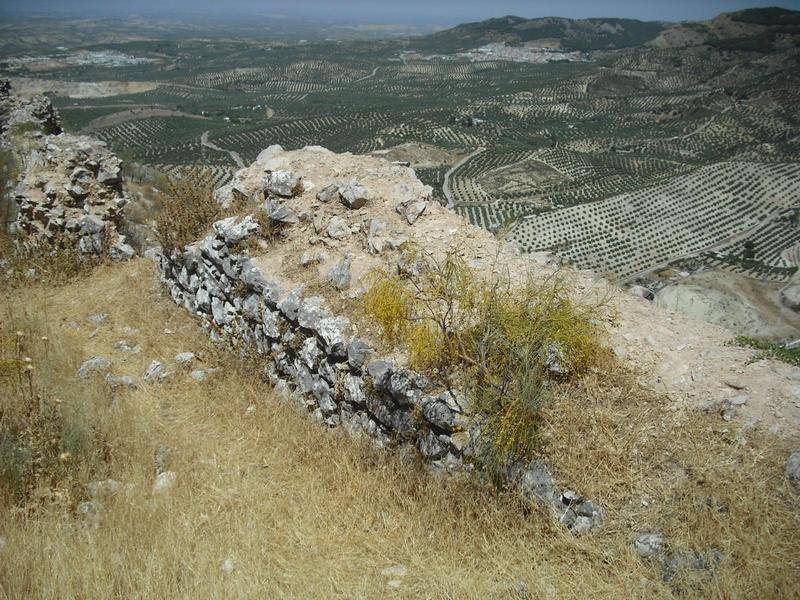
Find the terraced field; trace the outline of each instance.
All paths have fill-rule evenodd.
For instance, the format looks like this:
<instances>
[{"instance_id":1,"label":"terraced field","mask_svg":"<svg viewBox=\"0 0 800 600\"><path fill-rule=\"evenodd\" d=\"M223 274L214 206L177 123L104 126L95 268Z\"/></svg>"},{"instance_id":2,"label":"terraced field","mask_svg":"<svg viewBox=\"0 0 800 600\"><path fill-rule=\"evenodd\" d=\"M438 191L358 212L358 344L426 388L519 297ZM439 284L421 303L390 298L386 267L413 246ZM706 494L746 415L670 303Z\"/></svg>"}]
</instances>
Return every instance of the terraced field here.
<instances>
[{"instance_id":1,"label":"terraced field","mask_svg":"<svg viewBox=\"0 0 800 600\"><path fill-rule=\"evenodd\" d=\"M753 255L752 260L779 267L780 251L796 242L796 220L789 217L796 213L800 190L800 163L775 163L769 164L729 162L712 165L673 179L662 185L540 215L527 217L517 222L511 234L528 250L555 248L577 266L626 279L663 267L676 260L712 250L720 257L742 255L737 249L753 239L766 241Z\"/></svg>"},{"instance_id":2,"label":"terraced field","mask_svg":"<svg viewBox=\"0 0 800 600\"><path fill-rule=\"evenodd\" d=\"M800 52L795 48L769 54L721 52L713 48L600 50L585 53L583 62L536 64L495 61L472 62L456 55L423 58L409 41L333 42L271 45L247 38L239 41L165 40L108 45L118 52L158 60L120 68L96 67L37 73L40 78L83 81L120 79L157 83L150 91L99 98L56 98L68 130L81 130L93 122L92 132L130 159L170 172L198 173L208 168L220 184L237 168L236 155L247 164L267 145L278 143L289 149L316 144L341 152L368 153L416 141L459 158L418 168L418 175L446 202L477 224L491 229L508 228L526 250L553 249L578 265L628 277L678 257L771 280L787 280L798 266L790 251L800 240L797 219L790 215L800 204L795 167L800 159ZM144 116L115 123L107 116L135 108ZM767 182L771 176L784 183L780 198Z\"/></svg>"}]
</instances>

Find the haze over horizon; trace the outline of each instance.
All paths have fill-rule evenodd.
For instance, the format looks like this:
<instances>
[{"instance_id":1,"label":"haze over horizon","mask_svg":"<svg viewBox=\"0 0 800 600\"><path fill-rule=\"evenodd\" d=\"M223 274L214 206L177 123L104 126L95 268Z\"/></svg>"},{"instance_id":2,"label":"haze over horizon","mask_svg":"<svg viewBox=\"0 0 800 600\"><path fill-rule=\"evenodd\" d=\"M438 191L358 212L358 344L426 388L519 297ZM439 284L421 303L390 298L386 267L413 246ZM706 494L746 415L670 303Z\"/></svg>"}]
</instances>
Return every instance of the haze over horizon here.
<instances>
[{"instance_id":1,"label":"haze over horizon","mask_svg":"<svg viewBox=\"0 0 800 600\"><path fill-rule=\"evenodd\" d=\"M333 2L322 0L231 0L221 4L212 0L177 0L170 2L145 0L133 3L120 0L107 0L102 4L89 0L5 0L0 7L0 15L41 15L98 18L123 15L157 19L172 18L191 19L259 17L339 22L366 22L383 23L402 22L435 23L448 26L510 14L531 18L553 16L573 18L616 17L664 21L707 20L721 13L757 7L775 6L800 11L800 0L777 1L737 0L677 0L656 5L635 0L609 0L601 4L591 0L568 0L557 5L544 1L500 0L490 3L480 0L445 0L433 3L426 0L407 0L401 3L383 1L355 0Z\"/></svg>"}]
</instances>

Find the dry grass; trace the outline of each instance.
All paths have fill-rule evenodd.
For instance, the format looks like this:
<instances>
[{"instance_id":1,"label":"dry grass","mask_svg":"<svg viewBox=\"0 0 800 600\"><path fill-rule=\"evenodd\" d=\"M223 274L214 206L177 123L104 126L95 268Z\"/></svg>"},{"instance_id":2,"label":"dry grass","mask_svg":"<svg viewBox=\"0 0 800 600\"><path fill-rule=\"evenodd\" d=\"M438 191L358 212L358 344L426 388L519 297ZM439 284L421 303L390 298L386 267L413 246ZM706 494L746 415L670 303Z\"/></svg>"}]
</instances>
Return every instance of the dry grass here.
<instances>
[{"instance_id":1,"label":"dry grass","mask_svg":"<svg viewBox=\"0 0 800 600\"><path fill-rule=\"evenodd\" d=\"M96 266L107 261L112 237L107 230L104 236L104 242L99 254L82 254L74 237L64 234L55 236L51 239L20 234L12 236L0 230L0 257L6 261L0 269L0 287L10 289L23 289L32 285L43 285L59 286L76 279L87 276Z\"/></svg>"},{"instance_id":2,"label":"dry grass","mask_svg":"<svg viewBox=\"0 0 800 600\"><path fill-rule=\"evenodd\" d=\"M223 216L223 210L213 197L214 185L210 174L196 179L187 176L167 179L162 194L160 212L156 214L155 225L158 242L167 254L176 248L182 250L187 245L193 243L204 236L210 228L212 223Z\"/></svg>"},{"instance_id":3,"label":"dry grass","mask_svg":"<svg viewBox=\"0 0 800 600\"><path fill-rule=\"evenodd\" d=\"M0 299L4 334L19 327L50 338L48 368L35 370L44 389L56 385L65 402L86 406L87 418L99 427L110 448L90 476L111 477L134 487L107 501L97 525L88 524L65 504L39 500L35 511L7 502L1 506L0 598L508 598L513 581L525 581L533 598L672 598L683 587L688 598L786 598L798 595L798 495L782 477L786 445L750 432L743 443L732 425L698 414L684 420L624 377L600 382L588 377L546 411L542 439L561 476L605 506L607 524L598 535L575 537L536 511L526 514L511 497L493 494L462 481L432 477L398 456L377 452L312 423L305 414L277 401L249 368L216 351L193 320L161 293L150 263L137 259L126 265L98 268L90 278L62 288L34 288ZM82 359L97 354L114 358L114 372L140 376L151 359L167 360L181 350L194 350L204 365L226 367L215 379L199 384L180 372L174 381L114 395L100 380L80 384L73 375ZM720 548L727 556L713 578L683 578L669 586L629 548L634 531L662 527L675 548ZM153 496L153 452L162 441L177 449L170 468L179 474L174 489ZM399 589L390 590L381 570L397 563L408 567ZM142 353L122 355L111 347L121 337L142 345ZM95 329L86 315L109 312L108 321ZM220 567L227 558L234 559L234 572L226 575ZM710 496L728 511L711 510L705 499ZM42 361L41 349L31 348L35 365ZM258 407L254 416L244 415L250 403ZM139 328L138 334L123 333L125 326Z\"/></svg>"}]
</instances>

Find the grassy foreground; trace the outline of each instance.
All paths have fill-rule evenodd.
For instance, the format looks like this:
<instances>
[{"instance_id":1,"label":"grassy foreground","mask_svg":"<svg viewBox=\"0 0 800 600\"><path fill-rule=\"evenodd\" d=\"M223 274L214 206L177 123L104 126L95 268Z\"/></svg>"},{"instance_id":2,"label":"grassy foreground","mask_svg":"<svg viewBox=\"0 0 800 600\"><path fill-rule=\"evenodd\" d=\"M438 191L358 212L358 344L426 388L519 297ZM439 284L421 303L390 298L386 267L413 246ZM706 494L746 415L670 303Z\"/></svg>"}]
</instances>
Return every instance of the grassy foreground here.
<instances>
[{"instance_id":1,"label":"grassy foreground","mask_svg":"<svg viewBox=\"0 0 800 600\"><path fill-rule=\"evenodd\" d=\"M334 431L325 431L296 409L277 400L252 367L213 347L196 321L166 298L148 261L137 260L123 266L101 267L75 283L56 288L36 287L0 294L4 369L0 377L0 436L51 432L56 443L44 439L37 479L4 476L0 493L0 598L515 598L514 582L524 582L531 598L788 598L798 595L800 516L798 493L784 477L783 464L791 444L700 414L678 415L623 374L601 381L588 377L545 411L541 434L545 452L560 476L603 506L607 516L602 532L577 538L535 510L525 512L511 496L489 492L467 482L431 476L411 458L375 451ZM666 583L658 566L641 560L630 545L637 531L663 530L672 550L720 550L724 557L713 573L687 570ZM182 350L196 353L199 367L223 367L207 382L195 382L182 370L168 383L143 384L140 377L153 358L168 362ZM102 378L77 379L77 366L93 354L113 359L112 373L136 375L141 385L133 391L112 391ZM87 482L112 478L130 487L105 499L98 519L88 519L76 510ZM174 448L169 468L178 474L174 488L153 494L154 454L161 443ZM123 353L112 346L121 338L142 346L139 353ZM95 327L86 316L108 312L108 320ZM26 356L16 357L19 331Z\"/></svg>"}]
</instances>

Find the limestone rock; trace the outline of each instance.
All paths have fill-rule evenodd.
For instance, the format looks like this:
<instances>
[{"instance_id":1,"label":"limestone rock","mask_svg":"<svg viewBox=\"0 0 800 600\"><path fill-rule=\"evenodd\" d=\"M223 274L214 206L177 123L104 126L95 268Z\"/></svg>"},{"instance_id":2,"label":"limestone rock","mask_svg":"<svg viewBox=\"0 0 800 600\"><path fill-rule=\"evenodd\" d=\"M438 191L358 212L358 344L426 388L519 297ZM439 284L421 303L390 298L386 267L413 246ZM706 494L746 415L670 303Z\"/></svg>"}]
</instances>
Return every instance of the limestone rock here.
<instances>
[{"instance_id":1,"label":"limestone rock","mask_svg":"<svg viewBox=\"0 0 800 600\"><path fill-rule=\"evenodd\" d=\"M109 255L112 260L119 261L124 261L132 259L135 255L135 251L133 247L125 242L125 237L118 234L117 239L109 249Z\"/></svg>"},{"instance_id":2,"label":"limestone rock","mask_svg":"<svg viewBox=\"0 0 800 600\"><path fill-rule=\"evenodd\" d=\"M108 318L108 313L99 313L97 314L89 315L86 320L94 325L98 326L105 322Z\"/></svg>"},{"instance_id":3,"label":"limestone rock","mask_svg":"<svg viewBox=\"0 0 800 600\"><path fill-rule=\"evenodd\" d=\"M629 288L629 293L633 296L652 301L654 299L654 295L652 291L647 288L643 286L638 285L634 285Z\"/></svg>"},{"instance_id":4,"label":"limestone rock","mask_svg":"<svg viewBox=\"0 0 800 600\"><path fill-rule=\"evenodd\" d=\"M232 574L235 569L235 561L231 558L227 558L222 562L221 570L227 575Z\"/></svg>"},{"instance_id":5,"label":"limestone rock","mask_svg":"<svg viewBox=\"0 0 800 600\"><path fill-rule=\"evenodd\" d=\"M286 198L291 198L302 192L302 183L298 177L290 171L283 170L279 170L269 173L265 178L265 188L269 193Z\"/></svg>"},{"instance_id":6,"label":"limestone rock","mask_svg":"<svg viewBox=\"0 0 800 600\"><path fill-rule=\"evenodd\" d=\"M346 348L348 363L353 369L360 371L363 366L365 361L371 350L370 346L362 340L358 338L354 338L348 342Z\"/></svg>"},{"instance_id":7,"label":"limestone rock","mask_svg":"<svg viewBox=\"0 0 800 600\"><path fill-rule=\"evenodd\" d=\"M633 546L641 558L652 558L661 554L664 544L664 538L662 533L642 533L633 541Z\"/></svg>"},{"instance_id":8,"label":"limestone rock","mask_svg":"<svg viewBox=\"0 0 800 600\"><path fill-rule=\"evenodd\" d=\"M124 388L131 389L135 389L139 386L137 380L133 377L128 375L120 376L114 376L109 374L105 377L107 382L112 389Z\"/></svg>"},{"instance_id":9,"label":"limestone rock","mask_svg":"<svg viewBox=\"0 0 800 600\"><path fill-rule=\"evenodd\" d=\"M325 352L334 359L347 359L346 346L346 332L349 327L349 322L344 317L338 316L336 317L327 317L320 319L316 332L325 344Z\"/></svg>"},{"instance_id":10,"label":"limestone rock","mask_svg":"<svg viewBox=\"0 0 800 600\"><path fill-rule=\"evenodd\" d=\"M190 376L194 381L201 382L207 381L211 375L213 375L217 371L216 367L211 369L196 369L191 371Z\"/></svg>"},{"instance_id":11,"label":"limestone rock","mask_svg":"<svg viewBox=\"0 0 800 600\"><path fill-rule=\"evenodd\" d=\"M326 230L327 235L331 238L336 239L342 239L351 235L350 229L345 220L338 216L334 216L330 221Z\"/></svg>"},{"instance_id":12,"label":"limestone rock","mask_svg":"<svg viewBox=\"0 0 800 600\"><path fill-rule=\"evenodd\" d=\"M335 184L329 184L323 188L317 193L316 197L319 202L324 203L328 203L334 200L339 198L339 186Z\"/></svg>"},{"instance_id":13,"label":"limestone rock","mask_svg":"<svg viewBox=\"0 0 800 600\"><path fill-rule=\"evenodd\" d=\"M220 238L228 245L234 245L246 239L260 230L259 224L249 215L240 220L236 217L231 217L218 221L213 224L213 229Z\"/></svg>"},{"instance_id":14,"label":"limestone rock","mask_svg":"<svg viewBox=\"0 0 800 600\"><path fill-rule=\"evenodd\" d=\"M372 380L373 387L379 391L388 391L387 386L388 382L393 370L393 366L388 362L381 360L374 360L369 363L367 367L367 371Z\"/></svg>"},{"instance_id":15,"label":"limestone rock","mask_svg":"<svg viewBox=\"0 0 800 600\"><path fill-rule=\"evenodd\" d=\"M324 251L309 251L304 252L301 256L300 261L300 266L307 267L314 264L318 264L323 262L328 259L328 254Z\"/></svg>"},{"instance_id":16,"label":"limestone rock","mask_svg":"<svg viewBox=\"0 0 800 600\"><path fill-rule=\"evenodd\" d=\"M547 369L552 375L561 376L569 374L569 368L565 360L563 353L556 343L550 342L547 347L547 351L545 359L545 365Z\"/></svg>"},{"instance_id":17,"label":"limestone rock","mask_svg":"<svg viewBox=\"0 0 800 600\"><path fill-rule=\"evenodd\" d=\"M183 365L187 365L193 362L195 358L195 354L192 352L181 352L175 356L174 360L176 364Z\"/></svg>"},{"instance_id":18,"label":"limestone rock","mask_svg":"<svg viewBox=\"0 0 800 600\"><path fill-rule=\"evenodd\" d=\"M97 179L98 183L111 187L113 187L120 183L122 179L121 172L119 164L115 165L105 166L100 168L97 175Z\"/></svg>"},{"instance_id":19,"label":"limestone rock","mask_svg":"<svg viewBox=\"0 0 800 600\"><path fill-rule=\"evenodd\" d=\"M166 491L175 485L177 478L177 474L172 471L165 471L158 474L153 485L152 490L154 494Z\"/></svg>"},{"instance_id":20,"label":"limestone rock","mask_svg":"<svg viewBox=\"0 0 800 600\"><path fill-rule=\"evenodd\" d=\"M442 401L437 397L433 397L423 401L423 414L426 420L435 427L447 433L452 433L456 423L456 416L446 403Z\"/></svg>"},{"instance_id":21,"label":"limestone rock","mask_svg":"<svg viewBox=\"0 0 800 600\"><path fill-rule=\"evenodd\" d=\"M328 279L333 285L337 289L341 291L349 288L351 280L350 268L351 263L349 258L345 258L331 270L328 275Z\"/></svg>"},{"instance_id":22,"label":"limestone rock","mask_svg":"<svg viewBox=\"0 0 800 600\"><path fill-rule=\"evenodd\" d=\"M796 485L800 486L800 449L798 449L793 451L787 461L785 469L786 475L790 481Z\"/></svg>"},{"instance_id":23,"label":"limestone rock","mask_svg":"<svg viewBox=\"0 0 800 600\"><path fill-rule=\"evenodd\" d=\"M298 215L284 204L275 201L271 199L265 201L262 207L270 219L277 222L287 224L295 224L299 223L299 219Z\"/></svg>"},{"instance_id":24,"label":"limestone rock","mask_svg":"<svg viewBox=\"0 0 800 600\"><path fill-rule=\"evenodd\" d=\"M424 213L427 208L427 201L414 201L400 204L396 207L396 211L405 218L409 225L413 225L420 216Z\"/></svg>"},{"instance_id":25,"label":"limestone rock","mask_svg":"<svg viewBox=\"0 0 800 600\"><path fill-rule=\"evenodd\" d=\"M367 247L369 252L373 254L380 254L386 246L386 241L382 235L385 229L384 223L377 219L373 218L370 222L367 239Z\"/></svg>"},{"instance_id":26,"label":"limestone rock","mask_svg":"<svg viewBox=\"0 0 800 600\"><path fill-rule=\"evenodd\" d=\"M95 356L88 359L81 364L78 370L78 376L85 379L96 373L106 371L111 368L111 361L103 357Z\"/></svg>"},{"instance_id":27,"label":"limestone rock","mask_svg":"<svg viewBox=\"0 0 800 600\"><path fill-rule=\"evenodd\" d=\"M152 381L158 378L165 373L167 368L165 364L154 359L149 365L146 370L144 374L144 381Z\"/></svg>"},{"instance_id":28,"label":"limestone rock","mask_svg":"<svg viewBox=\"0 0 800 600\"><path fill-rule=\"evenodd\" d=\"M542 461L536 459L521 469L512 469L511 479L517 479L524 497L533 499L546 506L553 506L559 503L559 499L560 495L557 491L552 476ZM518 474L512 472L518 470Z\"/></svg>"},{"instance_id":29,"label":"limestone rock","mask_svg":"<svg viewBox=\"0 0 800 600\"><path fill-rule=\"evenodd\" d=\"M350 209L359 209L366 205L369 200L369 193L367 189L355 181L353 181L339 189L340 198L343 204Z\"/></svg>"}]
</instances>

